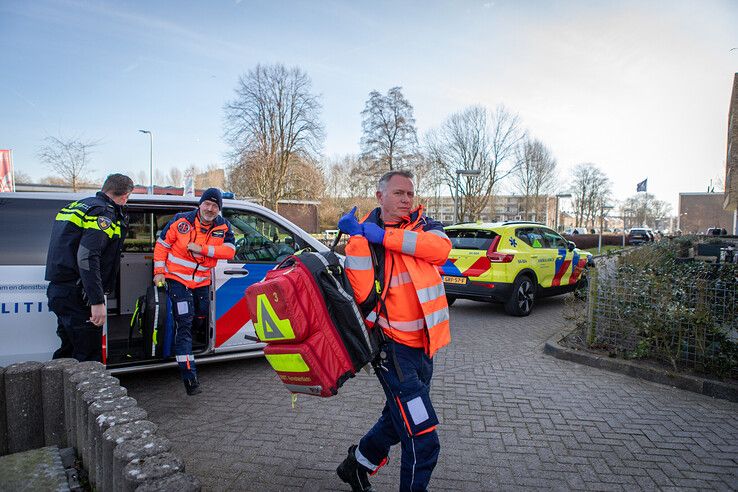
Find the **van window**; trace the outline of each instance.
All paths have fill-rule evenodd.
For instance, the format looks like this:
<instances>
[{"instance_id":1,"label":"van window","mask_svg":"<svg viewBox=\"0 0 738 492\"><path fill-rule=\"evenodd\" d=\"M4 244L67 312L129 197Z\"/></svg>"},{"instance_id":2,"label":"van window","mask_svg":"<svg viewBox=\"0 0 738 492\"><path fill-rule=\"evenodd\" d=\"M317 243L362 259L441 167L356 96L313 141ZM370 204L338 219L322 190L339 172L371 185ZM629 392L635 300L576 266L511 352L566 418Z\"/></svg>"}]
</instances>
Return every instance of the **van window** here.
<instances>
[{"instance_id":1,"label":"van window","mask_svg":"<svg viewBox=\"0 0 738 492\"><path fill-rule=\"evenodd\" d=\"M276 262L301 249L307 247L306 243L300 238L281 226L266 218L256 214L238 210L226 209L222 215L230 222L235 239L236 247L236 254L231 262Z\"/></svg>"},{"instance_id":2,"label":"van window","mask_svg":"<svg viewBox=\"0 0 738 492\"><path fill-rule=\"evenodd\" d=\"M176 213L189 211L189 209L184 207L173 209L164 209L146 210L140 207L130 206L127 209L129 220L128 232L123 247L123 252L134 253L152 253L156 240L160 235L163 229Z\"/></svg>"},{"instance_id":3,"label":"van window","mask_svg":"<svg viewBox=\"0 0 738 492\"><path fill-rule=\"evenodd\" d=\"M491 245L493 240L498 234L493 231L488 230L470 229L449 229L444 231L449 238L454 249L483 250L487 250Z\"/></svg>"},{"instance_id":4,"label":"van window","mask_svg":"<svg viewBox=\"0 0 738 492\"><path fill-rule=\"evenodd\" d=\"M51 232L56 215L60 209L69 204L73 200L50 200L6 198L0 196L0 230L5 231L3 240L0 244L0 264L7 265L45 265Z\"/></svg>"}]
</instances>

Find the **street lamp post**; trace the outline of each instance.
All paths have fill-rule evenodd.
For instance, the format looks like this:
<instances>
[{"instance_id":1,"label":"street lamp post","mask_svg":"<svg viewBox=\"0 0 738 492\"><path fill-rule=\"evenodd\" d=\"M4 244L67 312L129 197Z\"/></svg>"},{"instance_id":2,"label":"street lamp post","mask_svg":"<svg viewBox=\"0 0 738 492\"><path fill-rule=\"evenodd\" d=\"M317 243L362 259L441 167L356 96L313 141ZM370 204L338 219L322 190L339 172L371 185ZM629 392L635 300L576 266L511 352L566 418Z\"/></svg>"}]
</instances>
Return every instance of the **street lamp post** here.
<instances>
[{"instance_id":1,"label":"street lamp post","mask_svg":"<svg viewBox=\"0 0 738 492\"><path fill-rule=\"evenodd\" d=\"M468 176L477 176L481 174L481 170L465 169L457 169L456 173L455 192L456 198L454 201L454 223L458 223L458 218L459 200L460 198L459 193L460 177L461 175Z\"/></svg>"},{"instance_id":2,"label":"street lamp post","mask_svg":"<svg viewBox=\"0 0 738 492\"><path fill-rule=\"evenodd\" d=\"M150 175L149 194L154 194L153 185L153 132L146 130L139 130L139 132L149 135L150 139Z\"/></svg>"},{"instance_id":3,"label":"street lamp post","mask_svg":"<svg viewBox=\"0 0 738 492\"><path fill-rule=\"evenodd\" d=\"M598 243L598 254L602 253L601 252L602 240L602 232L605 212L614 208L612 205L602 205L601 208L600 219L600 223Z\"/></svg>"},{"instance_id":4,"label":"street lamp post","mask_svg":"<svg viewBox=\"0 0 738 492\"><path fill-rule=\"evenodd\" d=\"M563 193L565 194L557 194L556 197L556 203L555 210L556 214L555 219L555 231L559 233L559 199L562 198L571 198L573 194L567 193Z\"/></svg>"}]
</instances>

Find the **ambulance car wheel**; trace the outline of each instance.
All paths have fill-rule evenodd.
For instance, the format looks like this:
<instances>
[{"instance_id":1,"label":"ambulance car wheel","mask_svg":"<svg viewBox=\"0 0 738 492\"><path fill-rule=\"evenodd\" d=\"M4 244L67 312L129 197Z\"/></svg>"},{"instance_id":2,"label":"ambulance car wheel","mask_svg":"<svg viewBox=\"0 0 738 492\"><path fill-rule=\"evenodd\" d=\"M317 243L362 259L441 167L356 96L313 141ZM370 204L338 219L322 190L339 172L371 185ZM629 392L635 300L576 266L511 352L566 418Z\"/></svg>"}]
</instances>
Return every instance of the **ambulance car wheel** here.
<instances>
[{"instance_id":1,"label":"ambulance car wheel","mask_svg":"<svg viewBox=\"0 0 738 492\"><path fill-rule=\"evenodd\" d=\"M534 303L535 297L536 287L533 281L529 276L523 275L517 277L513 285L511 296L505 304L505 309L508 314L515 316L526 316L530 314Z\"/></svg>"},{"instance_id":2,"label":"ambulance car wheel","mask_svg":"<svg viewBox=\"0 0 738 492\"><path fill-rule=\"evenodd\" d=\"M589 278L588 271L586 268L582 273L579 279L576 284L574 292L574 296L579 300L586 300L588 294L589 282Z\"/></svg>"},{"instance_id":3,"label":"ambulance car wheel","mask_svg":"<svg viewBox=\"0 0 738 492\"><path fill-rule=\"evenodd\" d=\"M447 303L449 307L453 305L457 298L455 296L447 295L446 294L447 302Z\"/></svg>"}]
</instances>

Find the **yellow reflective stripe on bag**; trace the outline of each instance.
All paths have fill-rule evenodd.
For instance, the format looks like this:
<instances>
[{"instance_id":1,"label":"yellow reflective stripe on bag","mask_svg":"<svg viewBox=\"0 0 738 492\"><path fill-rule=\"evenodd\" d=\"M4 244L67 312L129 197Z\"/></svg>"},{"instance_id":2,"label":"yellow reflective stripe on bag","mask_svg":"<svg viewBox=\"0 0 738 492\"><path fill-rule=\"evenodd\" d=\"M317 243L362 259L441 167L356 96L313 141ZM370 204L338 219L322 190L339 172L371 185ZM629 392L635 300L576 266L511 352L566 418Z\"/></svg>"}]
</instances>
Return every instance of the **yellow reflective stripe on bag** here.
<instances>
[{"instance_id":1,"label":"yellow reflective stripe on bag","mask_svg":"<svg viewBox=\"0 0 738 492\"><path fill-rule=\"evenodd\" d=\"M270 342L280 340L290 340L296 338L289 319L280 319L277 315L273 307L266 294L259 294L257 297L257 304L256 321L254 325L256 336L263 342Z\"/></svg>"},{"instance_id":2,"label":"yellow reflective stripe on bag","mask_svg":"<svg viewBox=\"0 0 738 492\"><path fill-rule=\"evenodd\" d=\"M270 354L265 356L274 370L278 372L309 372L311 368L309 368L300 354Z\"/></svg>"}]
</instances>

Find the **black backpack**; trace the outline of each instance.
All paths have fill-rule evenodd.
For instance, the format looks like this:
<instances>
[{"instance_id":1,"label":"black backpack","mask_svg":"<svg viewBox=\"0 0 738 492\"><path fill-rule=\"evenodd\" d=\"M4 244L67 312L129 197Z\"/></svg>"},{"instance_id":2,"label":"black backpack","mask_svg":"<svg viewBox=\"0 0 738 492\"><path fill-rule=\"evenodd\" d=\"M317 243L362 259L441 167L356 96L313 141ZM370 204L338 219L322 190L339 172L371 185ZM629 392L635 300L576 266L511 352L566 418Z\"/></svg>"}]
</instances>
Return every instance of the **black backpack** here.
<instances>
[{"instance_id":1,"label":"black backpack","mask_svg":"<svg viewBox=\"0 0 738 492\"><path fill-rule=\"evenodd\" d=\"M146 294L138 297L130 324L129 337L129 348L132 343L133 334L137 332L142 336L142 343L141 354L143 358L159 358L163 356L164 336L168 314L167 303L167 295L165 287L156 287L152 285L147 288Z\"/></svg>"}]
</instances>

